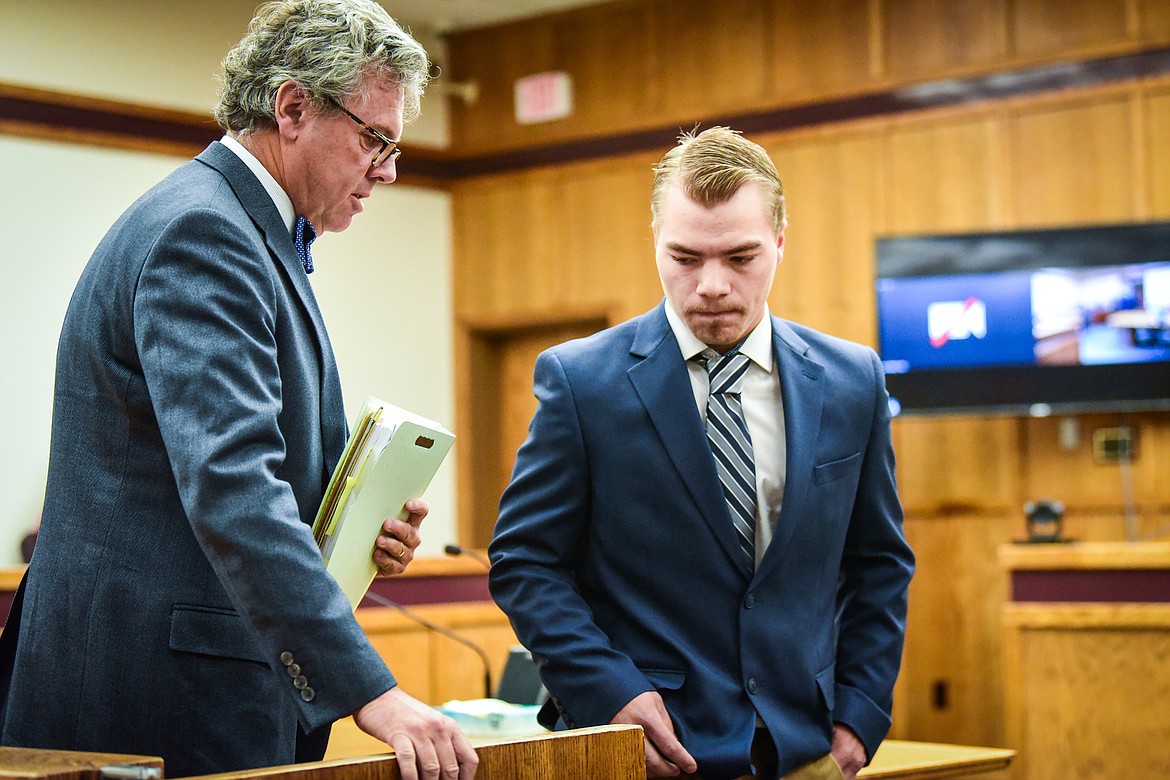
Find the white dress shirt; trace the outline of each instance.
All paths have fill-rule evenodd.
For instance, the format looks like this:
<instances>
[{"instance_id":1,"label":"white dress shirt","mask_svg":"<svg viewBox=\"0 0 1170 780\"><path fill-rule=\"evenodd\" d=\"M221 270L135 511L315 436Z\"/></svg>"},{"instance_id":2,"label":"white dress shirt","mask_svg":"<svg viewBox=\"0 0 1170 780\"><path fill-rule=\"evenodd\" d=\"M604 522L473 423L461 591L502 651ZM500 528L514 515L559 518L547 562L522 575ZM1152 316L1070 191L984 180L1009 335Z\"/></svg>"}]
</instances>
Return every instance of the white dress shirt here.
<instances>
[{"instance_id":1,"label":"white dress shirt","mask_svg":"<svg viewBox=\"0 0 1170 780\"><path fill-rule=\"evenodd\" d=\"M747 337L739 351L751 359L741 390L742 409L752 442L757 491L755 552L757 566L770 543L781 506L785 482L786 454L785 428L779 374L775 367L770 311L765 308L764 316ZM668 320L687 366L696 404L701 417L705 423L709 391L709 377L705 367L690 359L706 351L713 355L717 354L692 334L679 315L666 302L665 309Z\"/></svg>"},{"instance_id":2,"label":"white dress shirt","mask_svg":"<svg viewBox=\"0 0 1170 780\"><path fill-rule=\"evenodd\" d=\"M291 199L275 179L257 158L238 141L230 136L226 135L219 141L240 158L243 163L255 174L266 191L272 199L291 235L295 225L296 217L294 206Z\"/></svg>"}]
</instances>

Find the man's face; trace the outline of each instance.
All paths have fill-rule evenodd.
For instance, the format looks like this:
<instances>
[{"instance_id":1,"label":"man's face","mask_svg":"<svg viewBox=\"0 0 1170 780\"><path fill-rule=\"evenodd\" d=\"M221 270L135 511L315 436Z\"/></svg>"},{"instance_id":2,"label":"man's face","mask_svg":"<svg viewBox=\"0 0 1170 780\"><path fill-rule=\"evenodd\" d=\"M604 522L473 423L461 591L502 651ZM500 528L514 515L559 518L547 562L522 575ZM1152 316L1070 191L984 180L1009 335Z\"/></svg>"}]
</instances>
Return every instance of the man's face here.
<instances>
[{"instance_id":1,"label":"man's face","mask_svg":"<svg viewBox=\"0 0 1170 780\"><path fill-rule=\"evenodd\" d=\"M363 210L362 201L369 196L375 184L393 182L396 177L396 163L392 156L377 168L372 168L371 163L382 144L343 111L308 115L297 139L296 167L288 172L287 180L295 182L289 192L299 214L308 218L318 233L342 231L347 228L355 215ZM390 139L399 140L403 127L403 91L400 87L373 80L369 85L367 97L354 99L344 106L357 117Z\"/></svg>"},{"instance_id":2,"label":"man's face","mask_svg":"<svg viewBox=\"0 0 1170 780\"><path fill-rule=\"evenodd\" d=\"M727 202L707 208L689 199L675 182L664 193L655 234L656 261L667 302L680 316L693 334L707 345L722 353L738 344L761 320L777 266L782 258L784 231L777 234L765 204L764 192L757 183L744 184Z\"/></svg>"}]
</instances>

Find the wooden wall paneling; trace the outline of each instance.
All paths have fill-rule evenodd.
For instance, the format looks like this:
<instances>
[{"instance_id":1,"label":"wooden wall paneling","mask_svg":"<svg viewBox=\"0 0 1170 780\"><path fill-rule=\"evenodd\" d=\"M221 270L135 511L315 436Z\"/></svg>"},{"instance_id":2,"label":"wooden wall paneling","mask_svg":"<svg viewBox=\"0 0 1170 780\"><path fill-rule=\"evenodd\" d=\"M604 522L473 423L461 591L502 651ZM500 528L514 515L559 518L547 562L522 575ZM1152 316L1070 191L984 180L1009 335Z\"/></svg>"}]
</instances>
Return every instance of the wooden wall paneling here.
<instances>
[{"instance_id":1,"label":"wooden wall paneling","mask_svg":"<svg viewBox=\"0 0 1170 780\"><path fill-rule=\"evenodd\" d=\"M1078 416L1079 434L1073 448L1064 448L1060 433L1061 417L1029 418L1024 423L1023 456L1028 466L1023 490L1026 497L1032 499L1049 498L1062 501L1067 508L1075 510L1096 510L1123 507L1126 496L1126 478L1130 481L1135 501L1142 507L1170 503L1170 482L1165 475L1170 472L1165 448L1170 445L1170 415L1153 413L1145 415L1094 414ZM1120 463L1100 463L1094 459L1092 443L1094 431L1128 424L1137 430L1139 451L1127 474Z\"/></svg>"},{"instance_id":2,"label":"wooden wall paneling","mask_svg":"<svg viewBox=\"0 0 1170 780\"><path fill-rule=\"evenodd\" d=\"M1170 219L1170 145L1167 141L1170 137L1170 87L1161 86L1147 92L1144 97L1145 103L1145 140L1146 160L1141 169L1145 178L1150 218L1158 220ZM1170 10L1170 3L1165 3L1166 8Z\"/></svg>"},{"instance_id":3,"label":"wooden wall paneling","mask_svg":"<svg viewBox=\"0 0 1170 780\"><path fill-rule=\"evenodd\" d=\"M621 320L650 309L663 295L655 266L649 202L652 183L652 167L661 157L660 153L606 159L600 162L575 164L562 169L559 187L559 206L565 216L552 255L546 260L558 268L563 278L565 300L569 306L614 309Z\"/></svg>"},{"instance_id":4,"label":"wooden wall paneling","mask_svg":"<svg viewBox=\"0 0 1170 780\"><path fill-rule=\"evenodd\" d=\"M1062 537L1070 541L1085 542L1113 542L1128 541L1132 535L1138 540L1170 540L1170 505L1144 505L1132 507L1132 512L1121 505L1104 509L1083 509L1073 508L1065 513L1062 523ZM1015 538L1023 538L1022 530Z\"/></svg>"},{"instance_id":5,"label":"wooden wall paneling","mask_svg":"<svg viewBox=\"0 0 1170 780\"><path fill-rule=\"evenodd\" d=\"M788 207L788 225L783 259L769 300L774 313L842 337L867 344L875 343L875 313L873 253L873 239L881 220L881 193L879 171L880 141L872 129L858 132L797 134L778 142L766 143L784 182Z\"/></svg>"},{"instance_id":6,"label":"wooden wall paneling","mask_svg":"<svg viewBox=\"0 0 1170 780\"><path fill-rule=\"evenodd\" d=\"M1106 93L1055 101L1042 100L1026 101L1009 111L1009 172L1014 224L1020 226L1045 226L1079 224L1099 224L1133 219L1136 215L1134 182L1140 179L1134 167L1132 152L1135 131L1130 96L1113 89Z\"/></svg>"},{"instance_id":7,"label":"wooden wall paneling","mask_svg":"<svg viewBox=\"0 0 1170 780\"><path fill-rule=\"evenodd\" d=\"M881 0L884 63L886 73L896 81L915 80L994 66L1007 58L1008 0Z\"/></svg>"},{"instance_id":8,"label":"wooden wall paneling","mask_svg":"<svg viewBox=\"0 0 1170 780\"><path fill-rule=\"evenodd\" d=\"M868 0L824 0L817 4L815 12L810 12L808 4L799 0L769 0L772 32L771 53L770 93L776 103L797 102L815 98L859 93L874 84L876 71L873 55L871 4Z\"/></svg>"},{"instance_id":9,"label":"wooden wall paneling","mask_svg":"<svg viewBox=\"0 0 1170 780\"><path fill-rule=\"evenodd\" d=\"M517 23L454 34L449 41L452 79L477 81L481 96L492 95L488 102L452 106L453 145L464 153L520 148L564 139L596 135L657 123L662 117L659 94L654 40L657 34L650 2L621 2L574 10ZM512 100L514 83L518 78L547 70L565 70L573 79L574 111L571 116L549 122L522 125L515 121Z\"/></svg>"},{"instance_id":10,"label":"wooden wall paneling","mask_svg":"<svg viewBox=\"0 0 1170 780\"><path fill-rule=\"evenodd\" d=\"M1138 8L1137 12L1141 39L1145 42L1152 43L1164 43L1170 39L1170 4L1163 0L1137 0Z\"/></svg>"},{"instance_id":11,"label":"wooden wall paneling","mask_svg":"<svg viewBox=\"0 0 1170 780\"><path fill-rule=\"evenodd\" d=\"M770 30L764 0L724 0L716 4L705 0L673 0L652 5L656 20L657 70L652 76L661 91L661 104L664 115L685 123L726 111L742 111L745 106L758 105L763 101L770 60Z\"/></svg>"},{"instance_id":12,"label":"wooden wall paneling","mask_svg":"<svg viewBox=\"0 0 1170 780\"><path fill-rule=\"evenodd\" d=\"M1000 112L977 112L973 114L968 109L963 116L952 116L950 112L940 118L891 123L885 142L886 232L892 235L928 233L964 232L994 228L1003 224L1004 204L1002 188L1004 122Z\"/></svg>"},{"instance_id":13,"label":"wooden wall paneling","mask_svg":"<svg viewBox=\"0 0 1170 780\"><path fill-rule=\"evenodd\" d=\"M1022 465L1018 422L1014 417L969 415L953 416L924 416L896 417L893 426L893 440L898 463L899 492L906 512L922 514L985 510L1008 513L1019 511L1018 497Z\"/></svg>"},{"instance_id":14,"label":"wooden wall paneling","mask_svg":"<svg viewBox=\"0 0 1170 780\"><path fill-rule=\"evenodd\" d=\"M1136 0L1012 0L1011 32L1015 56L1025 59L1040 57L1082 55L1120 49L1137 36Z\"/></svg>"},{"instance_id":15,"label":"wooden wall paneling","mask_svg":"<svg viewBox=\"0 0 1170 780\"><path fill-rule=\"evenodd\" d=\"M1007 592L1007 578L997 559L997 548L1010 540L1009 522L1003 515L965 514L944 516L910 516L905 523L907 538L916 554L917 566L910 588L910 605L900 691L895 707L903 738L933 742L996 746L1004 744L1002 701L1002 659L1000 649L1000 611Z\"/></svg>"},{"instance_id":16,"label":"wooden wall paneling","mask_svg":"<svg viewBox=\"0 0 1170 780\"><path fill-rule=\"evenodd\" d=\"M516 451L525 438L536 404L532 389L533 369L538 352L567 340L591 334L611 324L611 317L606 311L576 311L563 309L556 312L517 313L498 320L466 321L458 324L469 360L464 370L458 366L456 379L461 385L457 400L457 416L465 434L459 462L460 508L460 537L462 544L485 549L490 544L498 511L499 499L511 476Z\"/></svg>"},{"instance_id":17,"label":"wooden wall paneling","mask_svg":"<svg viewBox=\"0 0 1170 780\"><path fill-rule=\"evenodd\" d=\"M1009 744L1020 750L1012 766L1012 776L1032 780L1074 777L1113 779L1162 776L1170 762L1170 739L1165 703L1170 697L1170 608L1163 604L1012 604L1005 607L1004 622L1006 724Z\"/></svg>"},{"instance_id":18,"label":"wooden wall paneling","mask_svg":"<svg viewBox=\"0 0 1170 780\"><path fill-rule=\"evenodd\" d=\"M466 154L539 142L550 134L550 124L566 123L568 119L539 125L519 125L514 118L514 82L524 76L562 67L555 54L553 21L546 17L495 27L466 31L449 36L444 77L459 82L475 82L479 89L475 102L452 101L448 103L453 147Z\"/></svg>"},{"instance_id":19,"label":"wooden wall paneling","mask_svg":"<svg viewBox=\"0 0 1170 780\"><path fill-rule=\"evenodd\" d=\"M563 277L559 265L548 260L555 255L565 215L560 207L555 171L548 169L490 177L460 183L453 192L455 306L458 316L490 316L520 309L530 309L534 300L551 307L563 303Z\"/></svg>"}]
</instances>

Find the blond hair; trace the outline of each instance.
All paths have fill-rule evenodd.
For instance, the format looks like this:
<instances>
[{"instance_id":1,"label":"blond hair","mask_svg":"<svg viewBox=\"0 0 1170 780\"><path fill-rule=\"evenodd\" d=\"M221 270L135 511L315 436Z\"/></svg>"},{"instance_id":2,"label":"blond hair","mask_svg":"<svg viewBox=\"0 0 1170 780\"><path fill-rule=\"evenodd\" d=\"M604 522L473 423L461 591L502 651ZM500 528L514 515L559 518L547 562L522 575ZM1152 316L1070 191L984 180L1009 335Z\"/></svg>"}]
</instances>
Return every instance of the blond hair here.
<instances>
[{"instance_id":1,"label":"blond hair","mask_svg":"<svg viewBox=\"0 0 1170 780\"><path fill-rule=\"evenodd\" d=\"M772 216L777 234L786 226L786 208L783 184L772 160L763 148L727 127L713 127L698 133L688 132L681 134L677 145L670 150L654 168L654 180L651 199L652 225L657 228L663 199L668 186L677 181L690 199L707 208L730 200L744 184L751 182L759 184L765 192L765 204Z\"/></svg>"}]
</instances>

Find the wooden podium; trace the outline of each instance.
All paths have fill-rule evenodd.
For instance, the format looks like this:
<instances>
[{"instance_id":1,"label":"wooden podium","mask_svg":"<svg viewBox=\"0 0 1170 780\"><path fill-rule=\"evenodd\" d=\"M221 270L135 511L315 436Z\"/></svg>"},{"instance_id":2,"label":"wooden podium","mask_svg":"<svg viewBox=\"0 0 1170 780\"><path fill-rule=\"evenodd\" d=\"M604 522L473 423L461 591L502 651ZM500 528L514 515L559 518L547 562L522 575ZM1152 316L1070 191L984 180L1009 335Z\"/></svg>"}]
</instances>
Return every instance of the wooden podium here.
<instances>
[{"instance_id":1,"label":"wooden podium","mask_svg":"<svg viewBox=\"0 0 1170 780\"><path fill-rule=\"evenodd\" d=\"M480 761L476 780L581 780L596 778L603 780L645 780L642 728L634 726L604 726L515 738L475 741ZM912 780L955 777L993 778L1011 762L1012 750L887 740L879 749L871 765L858 775L865 780ZM111 765L161 767L161 758L9 748L0 748L0 780L101 780L101 768ZM202 776L196 780L398 780L400 775L394 755L385 754L336 759L315 763L284 766Z\"/></svg>"},{"instance_id":2,"label":"wooden podium","mask_svg":"<svg viewBox=\"0 0 1170 780\"><path fill-rule=\"evenodd\" d=\"M1004 634L1005 720L1008 743L1019 751L1012 776L1032 779L1090 777L1095 780L1165 777L1170 763L1170 542L1121 543L1111 542L1001 546L999 558L1009 574L1011 590L1003 615Z\"/></svg>"}]
</instances>

